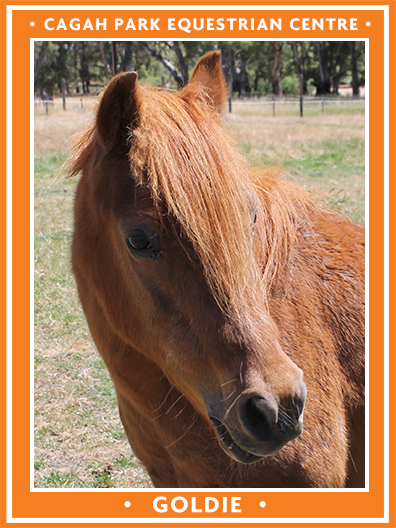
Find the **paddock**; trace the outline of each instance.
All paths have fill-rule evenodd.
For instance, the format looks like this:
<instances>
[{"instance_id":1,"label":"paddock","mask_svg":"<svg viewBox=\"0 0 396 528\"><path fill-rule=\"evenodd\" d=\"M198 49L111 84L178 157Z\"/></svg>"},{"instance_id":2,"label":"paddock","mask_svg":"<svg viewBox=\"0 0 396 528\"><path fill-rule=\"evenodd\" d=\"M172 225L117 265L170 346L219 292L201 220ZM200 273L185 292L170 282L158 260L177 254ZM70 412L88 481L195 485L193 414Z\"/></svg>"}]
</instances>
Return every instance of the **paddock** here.
<instances>
[{"instance_id":1,"label":"paddock","mask_svg":"<svg viewBox=\"0 0 396 528\"><path fill-rule=\"evenodd\" d=\"M114 391L103 365L91 341L75 292L75 285L70 272L69 253L72 219L71 207L76 180L53 180L53 175L66 157L65 141L73 132L82 128L91 118L90 109L82 109L65 115L60 112L35 117L36 166L35 173L35 393L35 477L36 487L149 487L151 482L137 461L132 457L119 420ZM340 209L355 221L364 222L364 113L357 109L344 114L304 117L263 115L259 105L236 105L233 114L226 116L226 126L238 142L243 153L255 165L275 165L283 167L307 188L320 196L329 205Z\"/></svg>"}]
</instances>

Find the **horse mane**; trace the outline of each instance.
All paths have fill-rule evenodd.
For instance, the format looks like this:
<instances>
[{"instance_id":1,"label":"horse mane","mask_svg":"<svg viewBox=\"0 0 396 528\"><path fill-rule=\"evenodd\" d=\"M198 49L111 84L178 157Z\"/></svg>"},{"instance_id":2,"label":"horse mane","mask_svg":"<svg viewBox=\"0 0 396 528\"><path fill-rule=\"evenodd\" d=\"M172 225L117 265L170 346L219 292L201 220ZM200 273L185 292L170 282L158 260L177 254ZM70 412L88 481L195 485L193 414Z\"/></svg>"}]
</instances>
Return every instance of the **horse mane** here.
<instances>
[{"instance_id":1,"label":"horse mane","mask_svg":"<svg viewBox=\"0 0 396 528\"><path fill-rule=\"evenodd\" d=\"M189 84L180 93L149 87L139 88L140 106L138 125L130 133L129 157L132 174L137 184L149 188L156 208L166 207L168 217L172 217L192 244L201 263L208 283L218 304L228 316L240 325L244 324L240 317L251 310L258 295L266 300L279 273L287 268L296 237L298 223L308 219L307 211L316 207L304 190L284 179L280 169L252 170L222 126L221 119L204 89L199 84ZM98 146L94 123L77 141L72 155L67 162L66 171L71 175L77 174L89 164ZM254 196L258 199L257 221L254 227L254 243L252 239Z\"/></svg>"}]
</instances>

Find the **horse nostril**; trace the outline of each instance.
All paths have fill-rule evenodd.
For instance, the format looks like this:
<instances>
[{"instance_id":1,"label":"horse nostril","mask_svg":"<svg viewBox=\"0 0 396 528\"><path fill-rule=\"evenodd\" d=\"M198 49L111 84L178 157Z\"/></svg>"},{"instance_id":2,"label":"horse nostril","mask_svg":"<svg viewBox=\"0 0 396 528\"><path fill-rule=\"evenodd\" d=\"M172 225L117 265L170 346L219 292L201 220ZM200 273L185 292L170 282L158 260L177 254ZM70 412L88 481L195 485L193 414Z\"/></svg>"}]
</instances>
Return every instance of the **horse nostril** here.
<instances>
[{"instance_id":1,"label":"horse nostril","mask_svg":"<svg viewBox=\"0 0 396 528\"><path fill-rule=\"evenodd\" d=\"M272 404L267 400L259 396L253 396L248 399L241 414L241 419L244 426L248 433L252 436L259 439L263 439L273 435L277 420L277 408L276 403Z\"/></svg>"},{"instance_id":2,"label":"horse nostril","mask_svg":"<svg viewBox=\"0 0 396 528\"><path fill-rule=\"evenodd\" d=\"M277 438L287 438L301 433L302 429L302 421L301 419L305 401L305 391L302 391L301 396L297 396L284 398L278 404L271 398L264 398L260 396L251 396L240 405L239 412L239 417L247 433L257 440L266 441Z\"/></svg>"}]
</instances>

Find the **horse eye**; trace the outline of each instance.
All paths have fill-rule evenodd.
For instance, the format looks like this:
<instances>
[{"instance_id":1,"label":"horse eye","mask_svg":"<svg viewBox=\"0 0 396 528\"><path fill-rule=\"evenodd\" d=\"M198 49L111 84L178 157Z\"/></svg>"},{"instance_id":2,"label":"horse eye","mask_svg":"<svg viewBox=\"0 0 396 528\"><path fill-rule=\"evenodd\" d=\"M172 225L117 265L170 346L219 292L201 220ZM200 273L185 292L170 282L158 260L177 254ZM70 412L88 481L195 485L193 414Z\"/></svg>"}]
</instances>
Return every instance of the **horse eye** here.
<instances>
[{"instance_id":1,"label":"horse eye","mask_svg":"<svg viewBox=\"0 0 396 528\"><path fill-rule=\"evenodd\" d=\"M137 250L141 250L150 249L152 246L150 241L145 234L141 233L143 234L136 234L132 236L130 236L127 240L128 244L132 249Z\"/></svg>"},{"instance_id":2,"label":"horse eye","mask_svg":"<svg viewBox=\"0 0 396 528\"><path fill-rule=\"evenodd\" d=\"M146 225L141 227L136 227L132 232L130 231L125 237L125 241L128 249L131 254L136 257L145 259L149 258L158 260L162 253L160 237L157 231L150 226Z\"/></svg>"}]
</instances>

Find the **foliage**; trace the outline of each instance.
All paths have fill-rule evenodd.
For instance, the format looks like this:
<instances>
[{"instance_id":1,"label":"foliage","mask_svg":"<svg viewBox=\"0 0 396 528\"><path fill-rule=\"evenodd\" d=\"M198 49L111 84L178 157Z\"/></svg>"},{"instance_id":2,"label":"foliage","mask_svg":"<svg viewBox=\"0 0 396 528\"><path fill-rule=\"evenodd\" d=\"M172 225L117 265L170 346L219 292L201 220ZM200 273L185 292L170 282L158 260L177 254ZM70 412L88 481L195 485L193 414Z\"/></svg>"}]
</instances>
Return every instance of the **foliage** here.
<instances>
[{"instance_id":1,"label":"foliage","mask_svg":"<svg viewBox=\"0 0 396 528\"><path fill-rule=\"evenodd\" d=\"M286 95L298 95L299 93L299 82L297 76L287 75L282 80L282 85L283 93Z\"/></svg>"},{"instance_id":2,"label":"foliage","mask_svg":"<svg viewBox=\"0 0 396 528\"><path fill-rule=\"evenodd\" d=\"M111 42L79 41L70 42L56 41L48 43L35 42L36 79L35 92L41 95L45 91L50 97L61 90L64 78L68 93L76 93L96 91L106 84L114 72L133 70L137 71L141 79L153 85L175 87L186 83L194 65L203 54L212 49L222 49L224 73L234 91L240 98L245 94L299 94L299 72L303 77L305 94L310 86L315 86L318 95L336 93L341 82L355 83L357 89L365 83L365 56L364 43L344 41L321 41L283 42L261 41L146 41L142 42L134 41Z\"/></svg>"}]
</instances>

